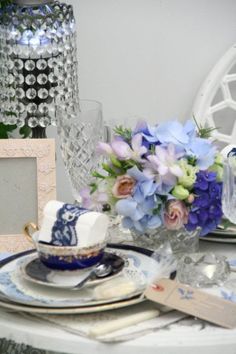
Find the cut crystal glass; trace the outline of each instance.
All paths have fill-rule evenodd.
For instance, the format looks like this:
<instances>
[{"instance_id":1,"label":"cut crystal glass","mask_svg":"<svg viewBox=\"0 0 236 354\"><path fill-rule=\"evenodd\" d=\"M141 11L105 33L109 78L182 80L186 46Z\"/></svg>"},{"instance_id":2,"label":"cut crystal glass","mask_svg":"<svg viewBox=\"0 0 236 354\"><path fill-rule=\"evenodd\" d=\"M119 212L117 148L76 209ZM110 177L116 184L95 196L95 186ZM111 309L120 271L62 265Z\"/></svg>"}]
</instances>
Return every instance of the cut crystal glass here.
<instances>
[{"instance_id":1,"label":"cut crystal glass","mask_svg":"<svg viewBox=\"0 0 236 354\"><path fill-rule=\"evenodd\" d=\"M222 203L222 209L226 218L230 220L231 222L236 224L236 156L234 155L228 157L227 161L225 161L224 165L223 182Z\"/></svg>"},{"instance_id":2,"label":"cut crystal glass","mask_svg":"<svg viewBox=\"0 0 236 354\"><path fill-rule=\"evenodd\" d=\"M170 244L173 253L179 257L186 253L193 253L198 251L199 245L199 230L197 229L193 231L189 232L183 227L178 230L168 230L165 226L161 226L161 227L153 229L148 229L143 233L139 233L135 230L131 230L131 234L135 244L139 246L154 250L158 249L163 244L168 241Z\"/></svg>"},{"instance_id":3,"label":"cut crystal glass","mask_svg":"<svg viewBox=\"0 0 236 354\"><path fill-rule=\"evenodd\" d=\"M225 282L228 277L230 273L230 268L228 263L225 257L221 256L217 256L212 253L195 253L183 256L178 262L177 269L177 275L180 282L188 284L194 287L207 287L215 285L221 285Z\"/></svg>"},{"instance_id":4,"label":"cut crystal glass","mask_svg":"<svg viewBox=\"0 0 236 354\"><path fill-rule=\"evenodd\" d=\"M71 182L73 195L76 201L81 199L79 193L82 187L87 186L91 176L91 171L97 167L100 161L96 153L96 147L99 141L103 139L104 132L102 114L102 107L99 102L88 100L80 100L80 104L75 107L74 103L69 108L65 105L64 105L57 109L58 124L57 123L63 161Z\"/></svg>"}]
</instances>

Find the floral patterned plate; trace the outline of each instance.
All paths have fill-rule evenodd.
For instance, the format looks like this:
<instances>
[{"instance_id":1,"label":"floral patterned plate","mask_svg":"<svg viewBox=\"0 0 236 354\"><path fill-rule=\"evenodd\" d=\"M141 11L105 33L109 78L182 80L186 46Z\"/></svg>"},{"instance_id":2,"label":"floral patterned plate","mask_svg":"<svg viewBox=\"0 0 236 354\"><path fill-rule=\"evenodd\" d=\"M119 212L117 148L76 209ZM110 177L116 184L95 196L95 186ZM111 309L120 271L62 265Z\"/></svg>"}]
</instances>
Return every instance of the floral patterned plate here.
<instances>
[{"instance_id":1,"label":"floral patterned plate","mask_svg":"<svg viewBox=\"0 0 236 354\"><path fill-rule=\"evenodd\" d=\"M151 257L152 252L141 248L125 245L110 245L106 251L119 256L125 261L124 267L119 276L104 283L84 288L79 290L61 289L50 288L39 284L34 284L24 279L19 272L19 262L24 261L28 255L24 255L17 258L11 257L8 263L6 260L1 267L0 272L0 290L9 300L15 303L20 303L26 306L46 308L67 308L92 306L106 304L130 299L141 294L144 290L151 277L155 274L158 267L158 262Z\"/></svg>"}]
</instances>

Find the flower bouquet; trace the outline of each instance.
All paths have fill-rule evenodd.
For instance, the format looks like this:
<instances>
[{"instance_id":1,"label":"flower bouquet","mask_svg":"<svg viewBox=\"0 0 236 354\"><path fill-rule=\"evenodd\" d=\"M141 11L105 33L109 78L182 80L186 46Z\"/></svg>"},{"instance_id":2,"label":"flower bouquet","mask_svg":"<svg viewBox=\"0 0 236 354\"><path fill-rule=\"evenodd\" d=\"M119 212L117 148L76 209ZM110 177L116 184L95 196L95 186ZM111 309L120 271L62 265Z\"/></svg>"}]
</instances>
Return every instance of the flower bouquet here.
<instances>
[{"instance_id":1,"label":"flower bouquet","mask_svg":"<svg viewBox=\"0 0 236 354\"><path fill-rule=\"evenodd\" d=\"M183 228L189 232L199 230L202 236L215 229L221 220L222 214L221 202L222 186L222 158L207 134L207 129L202 129L193 121L188 121L183 124L177 121L171 121L152 126L144 122L139 122L134 130L116 127L113 141L109 144L100 142L97 148L98 152L106 156L106 162L101 164L101 169L93 172L94 179L90 185L81 191L82 205L87 208L91 209L115 212L122 217L122 225L138 234L143 234L150 230L155 230L161 227L170 230L179 230Z\"/></svg>"}]
</instances>

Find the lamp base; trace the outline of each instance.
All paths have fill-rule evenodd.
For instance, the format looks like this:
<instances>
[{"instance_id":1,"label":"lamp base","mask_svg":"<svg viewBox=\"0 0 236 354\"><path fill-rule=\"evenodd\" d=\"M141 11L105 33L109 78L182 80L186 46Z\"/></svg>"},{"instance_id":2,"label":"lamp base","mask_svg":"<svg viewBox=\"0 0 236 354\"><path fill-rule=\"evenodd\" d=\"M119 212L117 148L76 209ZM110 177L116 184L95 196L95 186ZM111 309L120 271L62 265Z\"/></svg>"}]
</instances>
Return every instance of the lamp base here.
<instances>
[{"instance_id":1,"label":"lamp base","mask_svg":"<svg viewBox=\"0 0 236 354\"><path fill-rule=\"evenodd\" d=\"M32 128L32 137L30 137L36 139L47 138L46 133L46 129L44 127L40 127L38 126L34 128Z\"/></svg>"}]
</instances>

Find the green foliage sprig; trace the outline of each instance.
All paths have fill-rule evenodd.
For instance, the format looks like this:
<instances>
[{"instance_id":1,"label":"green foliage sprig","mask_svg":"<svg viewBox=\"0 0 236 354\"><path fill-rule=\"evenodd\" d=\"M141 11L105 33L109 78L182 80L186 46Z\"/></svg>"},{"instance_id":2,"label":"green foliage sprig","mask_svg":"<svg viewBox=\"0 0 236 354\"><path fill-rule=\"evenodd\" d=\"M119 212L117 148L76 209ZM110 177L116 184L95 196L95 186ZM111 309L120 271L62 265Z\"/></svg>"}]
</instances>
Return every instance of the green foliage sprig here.
<instances>
[{"instance_id":1,"label":"green foliage sprig","mask_svg":"<svg viewBox=\"0 0 236 354\"><path fill-rule=\"evenodd\" d=\"M132 137L132 130L127 128L125 128L121 126L116 126L114 129L115 134L122 137L125 141L130 142Z\"/></svg>"},{"instance_id":2,"label":"green foliage sprig","mask_svg":"<svg viewBox=\"0 0 236 354\"><path fill-rule=\"evenodd\" d=\"M217 128L209 127L205 127L198 123L194 115L193 114L193 118L197 127L199 136L201 138L203 138L207 139L211 137L211 134L213 131L219 129L216 127Z\"/></svg>"}]
</instances>

